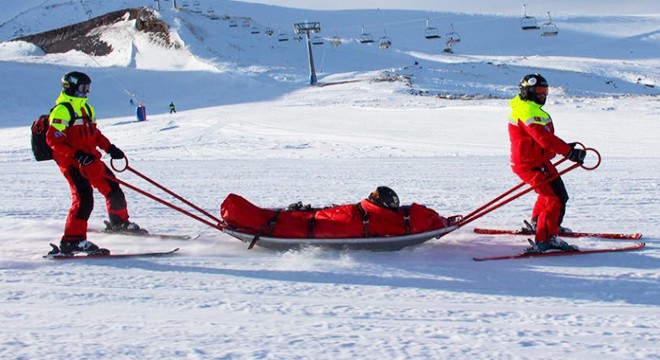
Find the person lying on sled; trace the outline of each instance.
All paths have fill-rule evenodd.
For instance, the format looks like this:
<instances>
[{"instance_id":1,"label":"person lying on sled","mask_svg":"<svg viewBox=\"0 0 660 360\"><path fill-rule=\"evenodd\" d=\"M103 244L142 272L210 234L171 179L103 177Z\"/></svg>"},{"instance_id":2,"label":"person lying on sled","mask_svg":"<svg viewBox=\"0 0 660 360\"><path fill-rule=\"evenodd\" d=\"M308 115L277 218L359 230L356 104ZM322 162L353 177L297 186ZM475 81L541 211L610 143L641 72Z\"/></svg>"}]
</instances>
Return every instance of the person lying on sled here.
<instances>
[{"instance_id":1,"label":"person lying on sled","mask_svg":"<svg viewBox=\"0 0 660 360\"><path fill-rule=\"evenodd\" d=\"M221 216L229 227L240 232L270 237L285 238L350 238L400 236L430 231L453 225L456 217L445 218L433 210L422 205L414 203L400 207L398 195L389 187L379 186L364 199L357 203L318 209L300 205L293 208L276 210L259 208L238 195L230 193L221 205Z\"/></svg>"}]
</instances>

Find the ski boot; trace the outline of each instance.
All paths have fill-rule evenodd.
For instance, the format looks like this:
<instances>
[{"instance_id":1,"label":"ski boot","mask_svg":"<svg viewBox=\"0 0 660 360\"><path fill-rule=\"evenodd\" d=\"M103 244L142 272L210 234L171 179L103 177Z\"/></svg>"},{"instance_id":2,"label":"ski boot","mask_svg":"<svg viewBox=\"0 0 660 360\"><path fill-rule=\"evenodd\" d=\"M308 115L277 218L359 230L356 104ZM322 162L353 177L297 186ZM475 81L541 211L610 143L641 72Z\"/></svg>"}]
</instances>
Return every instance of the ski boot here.
<instances>
[{"instance_id":1,"label":"ski boot","mask_svg":"<svg viewBox=\"0 0 660 360\"><path fill-rule=\"evenodd\" d=\"M572 234L573 232L573 230L572 229L560 226L559 227L559 235L563 235Z\"/></svg>"},{"instance_id":2,"label":"ski boot","mask_svg":"<svg viewBox=\"0 0 660 360\"><path fill-rule=\"evenodd\" d=\"M141 228L138 224L127 221L118 224L114 224L108 221L104 221L106 228L103 232L110 233L118 233L131 235L144 236L148 236L148 230Z\"/></svg>"},{"instance_id":3,"label":"ski boot","mask_svg":"<svg viewBox=\"0 0 660 360\"><path fill-rule=\"evenodd\" d=\"M526 220L524 220L524 225L520 230L520 234L525 234L532 235L536 233L536 220L531 220L531 223Z\"/></svg>"},{"instance_id":4,"label":"ski boot","mask_svg":"<svg viewBox=\"0 0 660 360\"><path fill-rule=\"evenodd\" d=\"M540 242L535 242L529 238L528 240L531 246L524 251L523 254L538 254L546 252L552 250L557 250L567 252L575 251L579 251L578 247L574 245L570 245L561 239L553 235L548 241Z\"/></svg>"},{"instance_id":5,"label":"ski boot","mask_svg":"<svg viewBox=\"0 0 660 360\"><path fill-rule=\"evenodd\" d=\"M111 253L108 249L100 248L95 244L87 240L78 240L76 241L61 241L59 248L53 244L49 244L52 246L52 250L48 254L48 256L72 256L77 253L84 253L88 255L107 255Z\"/></svg>"}]
</instances>

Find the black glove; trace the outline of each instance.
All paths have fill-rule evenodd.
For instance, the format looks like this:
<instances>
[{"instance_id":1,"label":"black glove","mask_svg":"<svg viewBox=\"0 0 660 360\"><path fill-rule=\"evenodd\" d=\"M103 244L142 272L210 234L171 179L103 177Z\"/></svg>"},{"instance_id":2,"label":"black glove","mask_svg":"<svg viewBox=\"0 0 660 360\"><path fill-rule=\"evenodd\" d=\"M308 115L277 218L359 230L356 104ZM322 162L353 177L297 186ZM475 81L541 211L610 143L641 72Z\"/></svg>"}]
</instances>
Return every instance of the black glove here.
<instances>
[{"instance_id":1,"label":"black glove","mask_svg":"<svg viewBox=\"0 0 660 360\"><path fill-rule=\"evenodd\" d=\"M123 152L123 151L118 148L113 144L112 144L108 147L107 152L111 157L113 159L123 159L125 156Z\"/></svg>"},{"instance_id":2,"label":"black glove","mask_svg":"<svg viewBox=\"0 0 660 360\"><path fill-rule=\"evenodd\" d=\"M89 165L94 162L95 159L94 156L87 153L83 151L79 150L74 154L74 158L80 165L81 166L85 166Z\"/></svg>"},{"instance_id":3,"label":"black glove","mask_svg":"<svg viewBox=\"0 0 660 360\"><path fill-rule=\"evenodd\" d=\"M566 156L568 160L575 162L581 165L582 165L586 156L586 151L582 149L574 148L572 148Z\"/></svg>"}]
</instances>

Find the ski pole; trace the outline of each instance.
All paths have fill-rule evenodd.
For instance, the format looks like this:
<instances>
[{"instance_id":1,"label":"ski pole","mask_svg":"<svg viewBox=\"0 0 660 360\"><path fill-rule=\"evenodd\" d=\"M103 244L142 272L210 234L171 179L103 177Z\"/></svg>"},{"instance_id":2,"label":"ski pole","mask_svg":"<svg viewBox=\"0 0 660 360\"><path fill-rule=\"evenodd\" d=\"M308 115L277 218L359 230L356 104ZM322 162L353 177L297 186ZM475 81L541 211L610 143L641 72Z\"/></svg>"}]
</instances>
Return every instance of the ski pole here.
<instances>
[{"instance_id":1,"label":"ski pole","mask_svg":"<svg viewBox=\"0 0 660 360\"><path fill-rule=\"evenodd\" d=\"M128 170L147 181L153 185L166 192L172 196L186 204L218 223L222 223L222 221L208 212L189 201L179 195L168 189L133 168L129 166L128 158L124 157L125 161L125 165L123 169L118 169L114 164L113 159L110 161L112 169L118 172L122 172Z\"/></svg>"}]
</instances>

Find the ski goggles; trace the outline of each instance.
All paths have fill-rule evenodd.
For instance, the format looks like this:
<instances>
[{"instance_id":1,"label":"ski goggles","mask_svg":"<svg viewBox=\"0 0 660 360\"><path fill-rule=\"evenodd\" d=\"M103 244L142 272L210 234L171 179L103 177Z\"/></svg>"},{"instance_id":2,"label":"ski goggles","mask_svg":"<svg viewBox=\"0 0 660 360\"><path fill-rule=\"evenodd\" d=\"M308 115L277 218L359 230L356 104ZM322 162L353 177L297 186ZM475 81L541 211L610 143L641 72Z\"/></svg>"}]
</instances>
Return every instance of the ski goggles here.
<instances>
[{"instance_id":1,"label":"ski goggles","mask_svg":"<svg viewBox=\"0 0 660 360\"><path fill-rule=\"evenodd\" d=\"M548 91L548 87L547 87L538 86L533 88L533 92L537 95L546 95L547 97Z\"/></svg>"},{"instance_id":2,"label":"ski goggles","mask_svg":"<svg viewBox=\"0 0 660 360\"><path fill-rule=\"evenodd\" d=\"M80 93L89 93L89 92L91 88L91 84L79 84L76 89L77 92Z\"/></svg>"}]
</instances>

